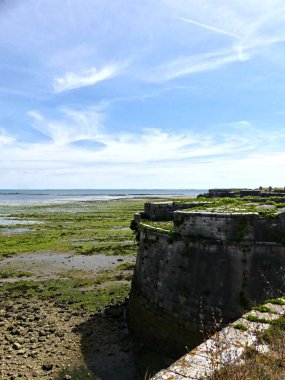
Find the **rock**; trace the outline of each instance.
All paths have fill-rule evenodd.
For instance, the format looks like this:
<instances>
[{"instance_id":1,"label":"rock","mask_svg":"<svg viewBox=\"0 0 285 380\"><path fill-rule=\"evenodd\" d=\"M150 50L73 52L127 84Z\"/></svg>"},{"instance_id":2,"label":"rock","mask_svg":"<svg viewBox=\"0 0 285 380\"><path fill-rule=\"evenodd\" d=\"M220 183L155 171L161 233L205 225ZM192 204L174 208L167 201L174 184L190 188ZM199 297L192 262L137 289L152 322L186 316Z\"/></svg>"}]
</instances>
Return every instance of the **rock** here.
<instances>
[{"instance_id":1,"label":"rock","mask_svg":"<svg viewBox=\"0 0 285 380\"><path fill-rule=\"evenodd\" d=\"M44 371L48 371L52 370L53 366L53 364L51 363L44 363L42 366L42 368Z\"/></svg>"},{"instance_id":2,"label":"rock","mask_svg":"<svg viewBox=\"0 0 285 380\"><path fill-rule=\"evenodd\" d=\"M26 350L24 349L19 349L17 353L19 355L24 355L26 352Z\"/></svg>"},{"instance_id":3,"label":"rock","mask_svg":"<svg viewBox=\"0 0 285 380\"><path fill-rule=\"evenodd\" d=\"M65 375L63 380L72 380L72 377L69 375Z\"/></svg>"},{"instance_id":4,"label":"rock","mask_svg":"<svg viewBox=\"0 0 285 380\"><path fill-rule=\"evenodd\" d=\"M118 318L122 316L123 314L123 310L125 310L121 307L116 307L118 308L111 308L107 310L106 309L106 314L114 318Z\"/></svg>"},{"instance_id":5,"label":"rock","mask_svg":"<svg viewBox=\"0 0 285 380\"><path fill-rule=\"evenodd\" d=\"M21 348L21 344L17 342L14 342L13 344L13 348L17 350L20 350Z\"/></svg>"}]
</instances>

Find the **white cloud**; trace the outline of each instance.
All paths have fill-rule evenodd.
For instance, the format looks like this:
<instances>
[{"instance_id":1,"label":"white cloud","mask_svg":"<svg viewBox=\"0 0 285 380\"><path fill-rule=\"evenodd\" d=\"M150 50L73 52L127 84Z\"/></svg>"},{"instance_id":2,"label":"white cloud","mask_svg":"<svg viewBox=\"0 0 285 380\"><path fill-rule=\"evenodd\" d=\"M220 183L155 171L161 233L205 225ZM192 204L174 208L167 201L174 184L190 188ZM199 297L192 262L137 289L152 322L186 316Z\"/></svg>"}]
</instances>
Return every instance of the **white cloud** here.
<instances>
[{"instance_id":1,"label":"white cloud","mask_svg":"<svg viewBox=\"0 0 285 380\"><path fill-rule=\"evenodd\" d=\"M104 117L102 111L102 107L98 106L89 109L83 112L70 110L65 108L61 109L61 115L59 119L46 119L38 111L31 111L27 113L33 120L33 127L51 139L53 143L58 146L63 146L75 142L83 140L93 140L99 137Z\"/></svg>"},{"instance_id":2,"label":"white cloud","mask_svg":"<svg viewBox=\"0 0 285 380\"><path fill-rule=\"evenodd\" d=\"M194 20L188 19L181 17L175 17L178 19L187 23L188 23L201 27L210 31L215 31L213 32L223 34L225 35L236 38L239 38L240 36L229 31L215 27L212 26L204 23L198 22Z\"/></svg>"},{"instance_id":3,"label":"white cloud","mask_svg":"<svg viewBox=\"0 0 285 380\"><path fill-rule=\"evenodd\" d=\"M163 0L164 4L168 7L173 19L189 24L188 37L187 42L187 31L185 27L183 36L185 46L184 51L189 51L193 47L191 54L169 58L157 66L153 66L147 73L145 79L155 83L160 83L184 76L202 72L217 70L229 64L247 61L259 54L264 53L268 47L285 41L285 3L279 0L273 1L265 0L261 3L254 0L246 3L238 0L229 2L219 0L214 2L206 0L201 4L193 0ZM185 49L188 42L189 49ZM197 50L204 53L197 54ZM225 39L224 36L232 37ZM268 59L272 58L268 54Z\"/></svg>"},{"instance_id":4,"label":"white cloud","mask_svg":"<svg viewBox=\"0 0 285 380\"><path fill-rule=\"evenodd\" d=\"M71 72L67 72L63 77L55 78L54 83L54 91L57 93L70 90L93 85L102 81L110 79L118 74L121 70L122 66L118 65L107 65L99 70L95 66L89 69L78 73Z\"/></svg>"},{"instance_id":5,"label":"white cloud","mask_svg":"<svg viewBox=\"0 0 285 380\"><path fill-rule=\"evenodd\" d=\"M145 129L135 132L120 132L108 131L104 125L104 112L100 107L79 111L67 109L62 109L59 118L50 120L38 112L32 110L29 114L34 121L34 128L49 137L49 141L28 144L29 149L27 153L27 144L15 144L5 152L5 156L22 164L26 162L33 162L40 166L44 163L54 162L58 165L94 165L103 164L114 165L131 163L140 165L149 163L176 162L187 160L195 160L201 162L218 159L238 155L248 156L254 151L259 151L267 141L267 152L275 152L276 142L285 137L283 132L268 133L268 135L258 131L253 124L245 120L217 127L205 137L205 133L195 133L191 132L170 134L159 129ZM82 141L88 141L101 148L86 147L76 144Z\"/></svg>"},{"instance_id":6,"label":"white cloud","mask_svg":"<svg viewBox=\"0 0 285 380\"><path fill-rule=\"evenodd\" d=\"M15 137L11 136L8 134L7 133L4 129L0 129L0 146L3 145L10 144L14 142L15 141Z\"/></svg>"},{"instance_id":7,"label":"white cloud","mask_svg":"<svg viewBox=\"0 0 285 380\"><path fill-rule=\"evenodd\" d=\"M146 129L135 132L120 132L108 131L103 122L105 113L100 107L79 111L62 108L59 119L52 120L35 111L31 111L30 115L34 121L36 128L51 139L31 144L17 142L13 144L5 145L1 148L2 157L0 169L1 177L8 187L31 187L31 183L36 183L35 188L40 186L52 188L65 187L81 188L135 187L139 188L152 187L156 188L171 187L199 188L215 186L256 186L269 183L279 185L278 180L285 167L285 155L281 146L278 150L279 140L285 140L285 133L275 129L274 133L261 131L251 122L243 120L217 126L205 134L192 132L171 134L159 129ZM83 139L102 145L93 149L75 144ZM4 130L0 136L5 136Z\"/></svg>"},{"instance_id":8,"label":"white cloud","mask_svg":"<svg viewBox=\"0 0 285 380\"><path fill-rule=\"evenodd\" d=\"M151 82L158 83L163 82L187 75L201 72L215 70L227 64L235 62L242 62L246 61L250 59L250 55L244 52L228 50L229 51L219 51L212 53L210 53L187 57L182 57L166 63L155 69L149 73L147 79Z\"/></svg>"},{"instance_id":9,"label":"white cloud","mask_svg":"<svg viewBox=\"0 0 285 380\"><path fill-rule=\"evenodd\" d=\"M51 141L34 145L31 150L30 155L36 155L32 158L41 161L46 157L60 157L66 162L73 161L91 164L106 163L110 164L127 163L143 163L152 162L175 161L208 157L214 157L222 155L230 155L234 152L244 152L252 148L250 130L251 126L250 122L242 121L233 125L249 126L243 133L239 130L233 133L233 129L226 133L215 130L215 134L210 134L206 137L201 133L170 134L160 129L146 129L136 132L108 132L104 126L104 111L99 107L82 111L76 111L68 109L63 109L59 118L55 120L48 119L36 111L32 111L28 114L34 119L34 128L49 137ZM101 149L86 149L82 146L73 144L82 141L87 141L99 145ZM257 134L254 139L257 141Z\"/></svg>"}]
</instances>

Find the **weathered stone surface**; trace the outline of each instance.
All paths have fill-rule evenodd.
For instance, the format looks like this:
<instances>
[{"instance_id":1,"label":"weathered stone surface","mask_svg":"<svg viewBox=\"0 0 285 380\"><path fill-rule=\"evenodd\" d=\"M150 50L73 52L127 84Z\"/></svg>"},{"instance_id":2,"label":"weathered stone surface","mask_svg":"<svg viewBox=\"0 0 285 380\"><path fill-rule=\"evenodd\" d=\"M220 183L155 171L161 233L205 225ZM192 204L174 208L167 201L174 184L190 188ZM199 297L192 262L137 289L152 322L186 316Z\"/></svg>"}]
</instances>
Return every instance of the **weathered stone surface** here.
<instances>
[{"instance_id":1,"label":"weathered stone surface","mask_svg":"<svg viewBox=\"0 0 285 380\"><path fill-rule=\"evenodd\" d=\"M184 380L186 379L185 376L182 376L171 371L167 370L165 371L161 371L152 378L152 380ZM195 378L192 378L188 377L187 380L195 380Z\"/></svg>"},{"instance_id":2,"label":"weathered stone surface","mask_svg":"<svg viewBox=\"0 0 285 380\"><path fill-rule=\"evenodd\" d=\"M244 325L247 329L248 332L258 333L262 333L263 332L271 326L267 323L255 322L253 323L242 317L240 318L231 324L229 325L233 327L236 326L234 325L240 324Z\"/></svg>"},{"instance_id":3,"label":"weathered stone surface","mask_svg":"<svg viewBox=\"0 0 285 380\"><path fill-rule=\"evenodd\" d=\"M221 319L223 326L239 318L251 303L263 303L268 296L268 291L285 290L284 278L285 272L285 247L278 242L281 232L285 230L285 213L278 214L275 218L262 218L256 213L224 213L174 211L174 233L169 233L157 228L142 228L140 232L139 247L130 300L129 321L131 329L145 340L152 341L154 333L163 347L172 347L182 353L198 344L203 338L200 333L202 321L206 332L216 319ZM154 204L154 212L157 217L157 204ZM170 207L168 203L159 205L161 207ZM150 205L147 212L152 213ZM274 313L280 308L273 308Z\"/></svg>"},{"instance_id":4,"label":"weathered stone surface","mask_svg":"<svg viewBox=\"0 0 285 380\"><path fill-rule=\"evenodd\" d=\"M260 317L260 314L266 314L268 319L274 320L281 317L277 314L267 313L263 313L254 310L244 315L236 321L215 334L210 338L174 363L166 370L161 371L152 378L152 380L169 380L175 375L180 380L198 380L202 377L207 377L213 374L213 372L220 369L225 365L241 363L243 360L242 355L247 347L253 347L262 354L269 352L269 347L265 344L261 344L259 340L260 333L269 328L271 324L249 321L245 318L251 313L257 317ZM247 330L241 330L234 327L242 324ZM276 307L276 310L280 311L282 310Z\"/></svg>"},{"instance_id":5,"label":"weathered stone surface","mask_svg":"<svg viewBox=\"0 0 285 380\"><path fill-rule=\"evenodd\" d=\"M255 317L261 321L264 320L268 321L272 321L277 319L280 318L280 315L273 313L266 312L262 312L255 310L253 310L249 312L245 314L244 314L243 318L246 319L250 317L251 316Z\"/></svg>"},{"instance_id":6,"label":"weathered stone surface","mask_svg":"<svg viewBox=\"0 0 285 380\"><path fill-rule=\"evenodd\" d=\"M166 231L159 228L143 226L138 232L139 246L130 299L128 317L130 328L147 343L164 349L171 348L175 352L184 353L202 342L201 323L204 334L214 325L225 326L233 321L244 324L246 331L235 329L233 324L216 335L212 339L178 361L165 372L160 372L158 379L167 379L178 375L188 379L197 377L202 367L204 371L210 370L212 364L218 365L239 360L245 348L258 343L256 333L263 331L268 327L268 323L282 315L284 309L283 305L267 304L271 312L252 311L240 318L250 305L263 303L269 296L274 297L285 291L285 248L282 244L285 228L285 213L283 208L273 217L261 217L258 213L252 212L247 213L235 212L230 213L183 211L183 207L175 211L174 204L166 203L160 204L147 204L144 213L151 220L169 220L172 216L174 223L174 231ZM250 314L255 321L251 322L247 320Z\"/></svg>"},{"instance_id":7,"label":"weathered stone surface","mask_svg":"<svg viewBox=\"0 0 285 380\"><path fill-rule=\"evenodd\" d=\"M285 313L285 305L279 305L270 303L266 303L265 306L269 307L273 313L275 313L280 315L284 315Z\"/></svg>"}]
</instances>

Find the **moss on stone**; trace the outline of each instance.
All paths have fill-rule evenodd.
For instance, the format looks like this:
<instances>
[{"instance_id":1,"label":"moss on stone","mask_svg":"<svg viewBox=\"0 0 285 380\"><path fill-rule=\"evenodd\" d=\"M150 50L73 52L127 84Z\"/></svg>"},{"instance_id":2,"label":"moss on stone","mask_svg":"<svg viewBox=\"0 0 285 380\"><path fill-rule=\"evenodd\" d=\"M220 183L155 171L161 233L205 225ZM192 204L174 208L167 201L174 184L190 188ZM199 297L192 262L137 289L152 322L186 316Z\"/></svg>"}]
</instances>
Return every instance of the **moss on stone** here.
<instances>
[{"instance_id":1,"label":"moss on stone","mask_svg":"<svg viewBox=\"0 0 285 380\"><path fill-rule=\"evenodd\" d=\"M239 330L246 331L248 328L242 323L238 323L234 325L234 328Z\"/></svg>"}]
</instances>

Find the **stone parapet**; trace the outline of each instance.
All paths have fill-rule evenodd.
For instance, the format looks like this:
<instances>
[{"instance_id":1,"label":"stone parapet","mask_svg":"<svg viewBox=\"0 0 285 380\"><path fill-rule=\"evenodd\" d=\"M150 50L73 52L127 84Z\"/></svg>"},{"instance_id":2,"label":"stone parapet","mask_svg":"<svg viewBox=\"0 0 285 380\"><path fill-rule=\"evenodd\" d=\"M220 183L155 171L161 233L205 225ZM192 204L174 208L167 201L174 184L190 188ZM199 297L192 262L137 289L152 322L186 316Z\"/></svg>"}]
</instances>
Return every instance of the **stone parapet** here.
<instances>
[{"instance_id":1,"label":"stone parapet","mask_svg":"<svg viewBox=\"0 0 285 380\"><path fill-rule=\"evenodd\" d=\"M203 201L193 201L189 202L160 202L146 203L144 209L144 215L146 219L153 220L173 220L173 213L178 210L188 209L207 204L211 204L211 202Z\"/></svg>"},{"instance_id":2,"label":"stone parapet","mask_svg":"<svg viewBox=\"0 0 285 380\"><path fill-rule=\"evenodd\" d=\"M221 213L192 211L176 211L174 214L174 232L179 234L182 236L189 236L226 241L254 240L254 226L259 218L258 213Z\"/></svg>"},{"instance_id":3,"label":"stone parapet","mask_svg":"<svg viewBox=\"0 0 285 380\"><path fill-rule=\"evenodd\" d=\"M150 380L197 380L211 376L214 372L222 368L223 366L232 364L237 365L242 362L242 357L246 349L250 347L254 348L258 351L264 352L268 351L268 347L260 342L260 334L268 329L272 320L275 320L285 315L285 305L277 305L270 303L263 305L271 311L263 313L255 310L245 314L236 321L215 334L196 348L185 355L171 365L168 369L160 371ZM256 316L256 321L248 321L249 314ZM258 319L262 320L267 322L259 322Z\"/></svg>"}]
</instances>

